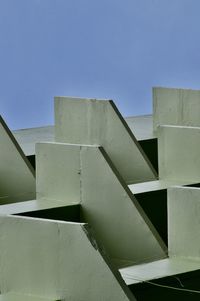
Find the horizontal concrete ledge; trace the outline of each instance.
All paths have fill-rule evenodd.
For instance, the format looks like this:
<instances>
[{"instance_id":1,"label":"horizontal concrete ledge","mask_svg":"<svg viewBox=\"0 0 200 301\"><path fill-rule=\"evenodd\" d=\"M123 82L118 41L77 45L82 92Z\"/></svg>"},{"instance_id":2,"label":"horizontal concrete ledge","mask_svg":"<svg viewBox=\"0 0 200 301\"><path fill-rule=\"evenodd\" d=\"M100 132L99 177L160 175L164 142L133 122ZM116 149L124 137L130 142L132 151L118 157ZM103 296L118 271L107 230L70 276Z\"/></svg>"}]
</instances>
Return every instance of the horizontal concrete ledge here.
<instances>
[{"instance_id":1,"label":"horizontal concrete ledge","mask_svg":"<svg viewBox=\"0 0 200 301\"><path fill-rule=\"evenodd\" d=\"M52 298L45 298L31 295L23 294L14 293L10 292L11 293L8 293L0 295L0 301L58 301L62 299Z\"/></svg>"},{"instance_id":2,"label":"horizontal concrete ledge","mask_svg":"<svg viewBox=\"0 0 200 301\"><path fill-rule=\"evenodd\" d=\"M200 269L200 260L194 260L186 258L177 258L173 257L175 258L169 258L156 261L144 264L136 265L120 269L119 271L126 284L129 285L157 279L162 278L169 276L180 274L193 271Z\"/></svg>"},{"instance_id":3,"label":"horizontal concrete ledge","mask_svg":"<svg viewBox=\"0 0 200 301\"><path fill-rule=\"evenodd\" d=\"M192 181L191 182L187 181L169 180L157 180L155 181L151 181L140 183L128 185L129 188L134 195L147 192L156 191L166 189L173 186L187 185L198 184L199 182L200 181L196 182Z\"/></svg>"},{"instance_id":4,"label":"horizontal concrete ledge","mask_svg":"<svg viewBox=\"0 0 200 301\"><path fill-rule=\"evenodd\" d=\"M0 215L18 214L22 213L35 211L48 209L62 207L67 206L66 202L61 201L45 200L30 200L32 201L27 201L9 204L0 206Z\"/></svg>"}]
</instances>

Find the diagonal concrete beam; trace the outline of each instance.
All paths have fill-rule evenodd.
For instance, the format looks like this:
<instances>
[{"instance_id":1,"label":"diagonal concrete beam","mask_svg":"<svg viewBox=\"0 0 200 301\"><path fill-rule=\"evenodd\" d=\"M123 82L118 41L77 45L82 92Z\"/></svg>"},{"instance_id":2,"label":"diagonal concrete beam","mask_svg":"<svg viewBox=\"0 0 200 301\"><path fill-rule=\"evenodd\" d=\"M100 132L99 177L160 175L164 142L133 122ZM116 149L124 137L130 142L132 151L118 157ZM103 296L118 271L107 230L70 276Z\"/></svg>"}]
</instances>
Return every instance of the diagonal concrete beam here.
<instances>
[{"instance_id":1,"label":"diagonal concrete beam","mask_svg":"<svg viewBox=\"0 0 200 301\"><path fill-rule=\"evenodd\" d=\"M33 218L10 216L1 216L0 219L0 288L2 295L11 292L40 296L44 298L50 298L54 300L73 300L80 301L85 300L92 301L97 300L135 301L135 299L125 284L117 270L110 266L107 261L106 254L102 254L100 249L95 240L88 225L81 223L77 223L47 220Z\"/></svg>"},{"instance_id":2,"label":"diagonal concrete beam","mask_svg":"<svg viewBox=\"0 0 200 301\"><path fill-rule=\"evenodd\" d=\"M166 249L163 242L124 181L122 179L102 147L73 145L58 143L41 143L36 145L37 171L37 199L44 202L48 200L58 200L67 204L75 204L80 203L82 207L84 219L91 224L95 231L98 240L105 246L106 250L117 266L120 267L128 264L154 260L166 257Z\"/></svg>"},{"instance_id":3,"label":"diagonal concrete beam","mask_svg":"<svg viewBox=\"0 0 200 301\"><path fill-rule=\"evenodd\" d=\"M30 163L26 157L9 129L4 121L2 117L0 117L0 174L1 178L0 185L0 204L3 204L34 199L35 197L35 173Z\"/></svg>"}]
</instances>

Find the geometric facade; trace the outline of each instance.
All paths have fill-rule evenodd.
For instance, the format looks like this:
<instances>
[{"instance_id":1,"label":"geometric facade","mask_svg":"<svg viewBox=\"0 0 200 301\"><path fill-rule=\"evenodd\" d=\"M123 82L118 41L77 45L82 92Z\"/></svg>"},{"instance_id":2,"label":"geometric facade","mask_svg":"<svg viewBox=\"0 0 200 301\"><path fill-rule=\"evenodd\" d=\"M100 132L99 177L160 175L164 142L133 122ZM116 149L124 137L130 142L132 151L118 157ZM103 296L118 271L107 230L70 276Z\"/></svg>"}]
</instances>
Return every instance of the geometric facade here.
<instances>
[{"instance_id":1,"label":"geometric facade","mask_svg":"<svg viewBox=\"0 0 200 301\"><path fill-rule=\"evenodd\" d=\"M53 127L28 130L11 133L4 121L0 119L0 130L1 158L0 169L2 178L0 188L0 300L77 300L156 300L173 298L187 300L196 300L199 294L198 285L200 277L199 228L200 206L200 171L200 131L199 122L200 102L199 91L177 89L153 88L154 115L150 117L152 129L145 127L145 118L123 118L112 101L106 100L60 97L55 97L55 133ZM140 128L143 137L146 130L146 139L140 138ZM37 141L35 154L32 148ZM134 122L136 126L138 132L134 131ZM33 168L36 164L36 174Z\"/></svg>"}]
</instances>

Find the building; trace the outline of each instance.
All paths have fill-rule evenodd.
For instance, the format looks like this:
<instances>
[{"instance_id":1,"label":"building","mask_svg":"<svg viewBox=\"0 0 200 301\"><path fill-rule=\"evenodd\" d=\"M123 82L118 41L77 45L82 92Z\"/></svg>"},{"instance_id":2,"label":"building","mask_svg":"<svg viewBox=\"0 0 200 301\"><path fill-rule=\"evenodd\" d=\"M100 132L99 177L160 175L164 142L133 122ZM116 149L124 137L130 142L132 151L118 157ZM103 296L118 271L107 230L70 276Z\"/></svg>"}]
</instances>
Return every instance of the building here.
<instances>
[{"instance_id":1,"label":"building","mask_svg":"<svg viewBox=\"0 0 200 301\"><path fill-rule=\"evenodd\" d=\"M199 235L200 197L199 181L200 177L200 91L178 89L154 88L153 93L154 116L131 117L124 119L119 112L113 101L64 97L55 97L55 126L10 132L2 118L0 127L1 161L0 251L0 301L23 300L72 300L76 301L103 300L168 300L172 298L184 300L197 300L199 295L200 245Z\"/></svg>"}]
</instances>

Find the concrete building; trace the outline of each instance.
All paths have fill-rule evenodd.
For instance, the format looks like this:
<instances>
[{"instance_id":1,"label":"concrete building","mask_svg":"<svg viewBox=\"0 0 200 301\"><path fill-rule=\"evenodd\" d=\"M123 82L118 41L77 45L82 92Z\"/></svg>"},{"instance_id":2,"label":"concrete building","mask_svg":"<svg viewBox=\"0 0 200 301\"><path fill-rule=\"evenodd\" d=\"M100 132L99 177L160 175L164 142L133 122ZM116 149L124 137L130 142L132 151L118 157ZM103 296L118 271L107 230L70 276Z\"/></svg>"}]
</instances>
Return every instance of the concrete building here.
<instances>
[{"instance_id":1,"label":"concrete building","mask_svg":"<svg viewBox=\"0 0 200 301\"><path fill-rule=\"evenodd\" d=\"M123 118L113 101L65 97L55 97L55 126L21 130L11 132L2 118L0 120L0 168L1 174L0 197L0 301L23 300L72 300L76 301L113 300L168 300L172 298L179 300L198 300L200 291L200 242L199 231L200 209L200 120L200 91L163 88L153 88L153 115Z\"/></svg>"}]
</instances>

